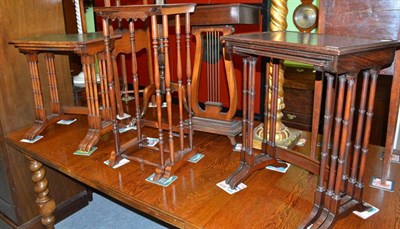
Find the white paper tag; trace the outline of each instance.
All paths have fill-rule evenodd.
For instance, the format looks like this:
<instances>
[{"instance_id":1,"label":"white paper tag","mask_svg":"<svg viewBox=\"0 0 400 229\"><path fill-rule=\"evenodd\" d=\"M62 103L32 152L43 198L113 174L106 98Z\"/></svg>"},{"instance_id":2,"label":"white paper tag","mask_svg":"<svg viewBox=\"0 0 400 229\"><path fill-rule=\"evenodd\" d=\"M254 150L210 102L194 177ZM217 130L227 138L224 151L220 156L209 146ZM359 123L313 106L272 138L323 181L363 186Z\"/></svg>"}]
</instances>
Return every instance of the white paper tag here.
<instances>
[{"instance_id":1,"label":"white paper tag","mask_svg":"<svg viewBox=\"0 0 400 229\"><path fill-rule=\"evenodd\" d=\"M147 137L147 146L155 147L154 146L160 141L158 140L160 139L156 138Z\"/></svg>"},{"instance_id":2,"label":"white paper tag","mask_svg":"<svg viewBox=\"0 0 400 229\"><path fill-rule=\"evenodd\" d=\"M266 169L279 172L282 173L286 173L286 172L289 168L291 164L287 163L286 162L287 166L285 167L286 168L282 167L266 166ZM284 161L283 163L285 163Z\"/></svg>"},{"instance_id":3,"label":"white paper tag","mask_svg":"<svg viewBox=\"0 0 400 229\"><path fill-rule=\"evenodd\" d=\"M379 211L379 209L373 206L372 205L365 202L364 205L364 206L368 207L365 211L361 212L357 211L354 211L352 212L363 219L366 219L373 215Z\"/></svg>"},{"instance_id":4,"label":"white paper tag","mask_svg":"<svg viewBox=\"0 0 400 229\"><path fill-rule=\"evenodd\" d=\"M34 143L41 139L42 138L44 137L40 135L37 135L33 140L23 139L19 140L22 142L29 143Z\"/></svg>"},{"instance_id":5,"label":"white paper tag","mask_svg":"<svg viewBox=\"0 0 400 229\"><path fill-rule=\"evenodd\" d=\"M114 169L118 168L130 162L131 161L125 158L124 158L120 160L117 164L112 167ZM103 162L105 163L103 164L106 164L108 167L109 163L109 160L107 160Z\"/></svg>"},{"instance_id":6,"label":"white paper tag","mask_svg":"<svg viewBox=\"0 0 400 229\"><path fill-rule=\"evenodd\" d=\"M230 194L233 194L242 190L246 188L247 186L245 184L241 183L234 189L231 189L229 185L224 181L226 180L222 181L216 184L219 187L225 191Z\"/></svg>"},{"instance_id":7,"label":"white paper tag","mask_svg":"<svg viewBox=\"0 0 400 229\"><path fill-rule=\"evenodd\" d=\"M188 162L195 163L199 162L205 155L200 153L198 153L194 155L188 160Z\"/></svg>"},{"instance_id":8,"label":"white paper tag","mask_svg":"<svg viewBox=\"0 0 400 229\"><path fill-rule=\"evenodd\" d=\"M137 129L136 126L129 126L129 125L125 127L119 128L119 133L123 133L128 131L131 130L136 130Z\"/></svg>"},{"instance_id":9,"label":"white paper tag","mask_svg":"<svg viewBox=\"0 0 400 229\"><path fill-rule=\"evenodd\" d=\"M64 119L60 120L56 123L58 124L65 125L69 125L75 122L77 119L67 120L62 120Z\"/></svg>"},{"instance_id":10,"label":"white paper tag","mask_svg":"<svg viewBox=\"0 0 400 229\"><path fill-rule=\"evenodd\" d=\"M145 180L154 184L159 185L165 187L167 187L172 183L179 177L175 176L172 176L168 178L162 178L158 180L154 180L155 173L153 173L153 174L146 178Z\"/></svg>"}]
</instances>

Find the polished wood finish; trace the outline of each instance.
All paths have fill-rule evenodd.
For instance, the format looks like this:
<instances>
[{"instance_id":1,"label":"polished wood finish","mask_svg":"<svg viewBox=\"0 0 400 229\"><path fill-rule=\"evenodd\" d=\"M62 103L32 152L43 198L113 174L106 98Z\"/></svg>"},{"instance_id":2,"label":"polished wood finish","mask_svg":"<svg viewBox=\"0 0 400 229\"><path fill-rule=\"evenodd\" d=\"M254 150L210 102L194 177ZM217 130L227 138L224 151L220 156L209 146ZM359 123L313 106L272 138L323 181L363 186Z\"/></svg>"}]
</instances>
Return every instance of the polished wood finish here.
<instances>
[{"instance_id":1,"label":"polished wood finish","mask_svg":"<svg viewBox=\"0 0 400 229\"><path fill-rule=\"evenodd\" d=\"M321 34L311 34L279 31L275 32L242 34L223 37L229 49L238 54L243 55L245 76L243 82L248 84L247 92L244 96L244 102L248 107L244 106L243 124L246 129L243 133L243 144L240 165L225 181L233 188L250 176L255 171L261 169L268 165L277 165L276 159L281 159L295 164L316 174L316 163L319 168L319 181L315 196L314 207L310 215L300 227L305 228L331 228L337 220L346 216L354 210L360 210L363 206L363 182L370 135L378 72L381 68L391 65L394 59L396 48L400 46L400 42L393 40L376 40ZM285 151L276 147L275 139L278 99L278 68L280 59L304 62L313 65L315 69L325 73L328 80L327 89L322 158L319 162L315 161L313 151L310 159L300 154L294 154L289 150ZM264 135L263 145L261 153L256 155L252 148L254 113L253 95L254 85L255 59L254 54L271 58L273 71L271 82L266 81L266 88L271 88L271 107L266 110L270 120L269 124L265 119L264 128L269 134L269 139ZM351 143L351 136L353 124L355 97L357 75L361 70L367 78L363 84L370 84L368 92L363 89L361 99L367 99L367 110L359 110L359 120L363 121L363 114L367 115L365 123L359 122L355 134L363 137L362 142ZM354 147L355 151L361 148L362 154L350 156L350 147ZM331 152L326 151L332 134L333 140L333 146ZM351 161L355 175L348 179ZM326 171L329 153L331 157L329 172ZM335 77L339 81L338 86L334 88L332 82ZM335 112L334 128L332 128L332 117ZM266 95L265 104L270 100ZM319 120L319 115L312 117ZM353 184L354 188L346 189ZM331 105L337 106L332 110ZM311 142L313 148L315 143Z\"/></svg>"},{"instance_id":2,"label":"polished wood finish","mask_svg":"<svg viewBox=\"0 0 400 229\"><path fill-rule=\"evenodd\" d=\"M195 4L167 4L163 5L127 5L120 7L101 7L95 8L95 12L102 17L103 27L104 42L106 46L105 53L107 60L107 69L112 69L113 65L109 64L112 60L109 44L110 34L109 26L111 20L120 20L125 19L129 21L130 46L132 55L133 88L135 95L135 105L136 113L130 124L136 127L138 136L124 143L120 141L117 119L115 119L114 126L115 150L111 152L110 161L110 166L117 164L122 158L126 158L157 167L156 168L155 181L164 178L169 178L185 161L196 153L196 151L193 146L193 132L191 112L190 111L187 120L184 120L184 98L183 69L186 68L188 110L191 111L191 75L189 69L191 69L190 50L190 36L191 32L190 23L190 13L194 11ZM153 52L153 61L154 85L150 85L155 93L157 116L156 121L152 120L142 120L144 113L141 112L139 102L139 83L138 81L135 40L135 22L139 19L143 21L149 17L151 20L151 41ZM169 22L169 17L175 20L176 54L176 74L177 82L174 87L177 91L178 97L179 111L176 115L172 113L172 98L173 88L171 83L173 76L171 73L172 63L170 60L170 45L168 28ZM141 156L140 157L131 155L130 149L136 149L146 147L158 151L159 155L159 162L155 163ZM146 136L142 134L144 125L159 129L158 130L159 147L148 146ZM115 71L108 70L108 81L110 86L111 102L115 99L119 100L118 94L119 88L114 89L114 83L116 80ZM161 81L159 55L161 52L164 56L165 79ZM161 94L165 91L167 114L163 114L162 107L163 99ZM181 35L181 22L180 18L183 14L185 22L182 26L186 29ZM185 44L186 48L186 59L182 58L183 52L180 44ZM177 145L174 140L174 131L179 133L179 142ZM173 116L179 116L178 124L173 123ZM162 24L158 26L157 21L157 17L161 18ZM166 140L163 131L168 130L168 136ZM149 96L145 96L144 100L146 104ZM114 109L112 115L117 115ZM169 143L164 147L164 141ZM185 141L185 134L187 134L187 141ZM185 43L182 42L182 36L185 40ZM164 154L168 154L167 158Z\"/></svg>"},{"instance_id":3,"label":"polished wood finish","mask_svg":"<svg viewBox=\"0 0 400 229\"><path fill-rule=\"evenodd\" d=\"M285 174L267 170L254 174L244 182L249 187L231 196L215 185L225 179L239 164L240 154L232 152L229 140L224 136L198 132L194 137L194 143L205 156L202 160L195 164L189 163L183 166L175 174L179 178L166 189L144 180L155 171L153 167L133 162L127 164L117 169L111 169L102 162L109 158L109 153L113 148L113 137L110 133L100 140L97 150L89 157L73 155L72 153L85 133L87 126L87 120L85 116L80 116L76 126L57 126L45 130L47 137L36 144L26 144L18 141L30 127L13 132L8 137L7 142L21 152L44 164L86 184L97 190L138 210L181 228L297 228L313 206L313 198L311 194L317 183L317 176L313 175L297 166L292 165ZM396 186L395 192L390 193L371 188L366 185L363 195L366 201L381 210L366 221L352 214L336 223L335 228L357 229L394 228L399 224L396 210L400 202L400 187ZM365 178L381 170L381 164L379 158L383 148L370 145L366 165ZM399 164L393 164L390 169L396 183L400 182ZM121 133L121 141L125 141L135 136L135 132ZM310 145L308 140L304 147L297 147L293 149L308 154ZM54 193L53 185L58 181L54 178L48 177L50 193ZM154 129L146 128L146 134L157 133ZM309 139L309 135L304 131L302 137ZM143 148L139 151L148 154L148 149ZM24 167L28 171L28 164Z\"/></svg>"},{"instance_id":4,"label":"polished wood finish","mask_svg":"<svg viewBox=\"0 0 400 229\"><path fill-rule=\"evenodd\" d=\"M33 189L32 174L28 169L29 161L14 149L6 145L4 138L12 131L33 123L35 118L31 82L29 78L29 68L26 57L20 54L17 49L7 43L11 40L48 33L65 33L63 10L62 0L46 1L21 1L5 0L0 2L0 28L1 33L0 42L1 53L0 60L1 75L0 80L0 200L0 228L42 228L40 212L35 200L36 193ZM44 165L46 169L46 177L53 181L50 188L54 188L48 195L57 202L56 217L58 221L68 216L88 204L90 197L86 191L86 187ZM65 56L56 57L55 65L58 70L59 98L63 105L73 105L73 98L68 60ZM45 74L46 69L44 57L40 55L39 60L42 64L38 67L41 73ZM49 95L47 80L43 82L45 88L44 95ZM45 97L45 110L50 110L48 101Z\"/></svg>"},{"instance_id":5,"label":"polished wood finish","mask_svg":"<svg viewBox=\"0 0 400 229\"><path fill-rule=\"evenodd\" d=\"M191 24L194 25L192 32L196 41L196 46L193 71L193 91L192 96L193 126L196 131L203 131L227 136L231 141L234 148L236 144L235 136L239 134L243 129L239 120L234 120L234 116L237 110L238 100L238 92L232 57L227 54L223 43L220 42L220 37L234 34L234 25L258 24L260 8L255 6L243 4L219 4L217 5L207 5L197 6L195 11L191 17ZM228 98L229 103L226 110L223 110L223 104L220 99L224 97ZM207 99L203 102L199 98L203 94L207 94ZM206 15L218 15L218 17L210 17ZM227 92L223 91L223 87L227 87Z\"/></svg>"},{"instance_id":6,"label":"polished wood finish","mask_svg":"<svg viewBox=\"0 0 400 229\"><path fill-rule=\"evenodd\" d=\"M203 5L197 6L195 12L191 16L191 25L195 26L202 25L202 26L209 25L228 25L251 24L259 24L259 15L260 7L254 5L233 3L225 2L229 4L223 4ZM218 15L218 17L210 17L210 15Z\"/></svg>"},{"instance_id":7,"label":"polished wood finish","mask_svg":"<svg viewBox=\"0 0 400 229\"><path fill-rule=\"evenodd\" d=\"M235 136L242 131L241 126L239 121L233 119L237 109L237 90L233 64L231 57L225 57L226 53L225 49L220 41L220 37L232 34L235 29L231 26L197 26L193 28L193 34L196 40L196 48L193 71L192 98L193 124L195 130L225 135L231 140L232 145L236 145ZM229 105L227 111L222 111L221 94L221 83L228 83L228 89ZM207 87L203 87L207 92L207 100L204 104L204 110L200 105L199 101L200 81L204 82L201 77L206 77ZM226 76L221 76L220 68L225 68ZM202 73L205 69L206 73Z\"/></svg>"},{"instance_id":8,"label":"polished wood finish","mask_svg":"<svg viewBox=\"0 0 400 229\"><path fill-rule=\"evenodd\" d=\"M284 72L285 74L285 80L283 85L285 97L285 108L282 112L283 114L282 121L286 126L300 130L304 130L310 132L312 128L313 103L315 87L314 82L320 83L321 79L316 76L316 71L312 68L303 67L285 66Z\"/></svg>"},{"instance_id":9,"label":"polished wood finish","mask_svg":"<svg viewBox=\"0 0 400 229\"><path fill-rule=\"evenodd\" d=\"M79 145L78 150L89 151L95 146L101 136L112 129L111 121L114 117L108 112L111 108L112 104L104 103L104 101L109 101L109 95L105 90L107 83L104 71L100 71L102 89L99 94L97 91L97 80L95 66L95 55L104 51L103 41L103 37L101 33L90 33L88 34L52 34L40 36L24 38L8 42L18 48L20 52L26 55L28 60L31 76L35 108L35 126L26 134L25 139L32 140L37 136L46 128L63 119L69 119L63 114L87 114L89 121L89 128L86 136ZM87 107L78 107L62 106L60 102L58 90L57 76L54 53L59 53L61 52L74 52L81 56L81 61L84 74L87 105ZM47 77L49 82L50 100L50 115L46 114L44 103L41 78L38 67L38 54L44 53L47 70ZM110 41L113 46L115 39L121 38L121 35L115 35ZM101 95L103 103L99 104L98 94ZM102 111L103 115L100 114L100 105L102 105ZM100 67L103 60L99 57Z\"/></svg>"},{"instance_id":10,"label":"polished wood finish","mask_svg":"<svg viewBox=\"0 0 400 229\"><path fill-rule=\"evenodd\" d=\"M358 0L347 3L343 2L335 3L331 1L321 0L320 5L319 32L324 33L380 39L390 39L395 40L400 38L400 13L399 15L400 2L395 0L379 1L368 1ZM388 68L382 70L379 74L393 75L393 82L390 97L390 105L385 106L382 116L374 119L376 126L381 126L387 123L381 123L381 120L388 120L387 125L387 131L383 130L386 134L384 167L382 173L382 182L386 184L389 174L390 155L393 151L393 143L397 116L398 110L397 105L399 102L398 85L397 81L400 73L394 71L395 66L393 65ZM396 62L398 70L400 68L397 60ZM400 59L398 52L395 58ZM389 91L388 87L384 90ZM390 111L386 110L388 106ZM389 99L384 100L388 101Z\"/></svg>"},{"instance_id":11,"label":"polished wood finish","mask_svg":"<svg viewBox=\"0 0 400 229\"><path fill-rule=\"evenodd\" d=\"M33 173L32 180L35 184L35 188L34 189L38 196L36 202L40 209L40 213L42 217L41 223L47 227L45 228L54 228L54 224L55 220L54 217L54 213L56 206L54 199L49 197L48 181L46 177L46 172L41 163L32 159L28 157L30 163L29 170Z\"/></svg>"}]
</instances>

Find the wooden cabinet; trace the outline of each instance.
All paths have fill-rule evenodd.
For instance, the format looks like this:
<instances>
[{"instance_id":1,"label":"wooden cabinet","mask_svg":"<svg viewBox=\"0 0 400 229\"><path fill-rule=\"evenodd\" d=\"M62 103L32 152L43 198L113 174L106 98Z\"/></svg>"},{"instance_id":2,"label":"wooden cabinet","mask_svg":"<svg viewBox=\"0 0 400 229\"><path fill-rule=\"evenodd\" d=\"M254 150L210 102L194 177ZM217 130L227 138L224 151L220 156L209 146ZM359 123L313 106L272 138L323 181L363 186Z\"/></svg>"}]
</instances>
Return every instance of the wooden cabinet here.
<instances>
[{"instance_id":1,"label":"wooden cabinet","mask_svg":"<svg viewBox=\"0 0 400 229\"><path fill-rule=\"evenodd\" d=\"M1 0L0 5L0 50L0 67L1 71L0 82L0 228L42 228L38 207L35 202L36 194L33 189L32 175L28 169L29 161L15 150L5 144L4 137L12 131L33 123L34 115L32 90L28 64L25 56L12 46L7 44L9 40L49 33L65 33L62 0L44 1L27 1ZM87 205L90 198L85 187L69 178L51 169L46 167L46 175L51 185L49 194L58 203L56 216L57 220L62 219L83 206ZM56 56L59 79L60 100L66 104L72 104L72 94L68 58ZM48 91L44 91L44 95L48 95Z\"/></svg>"},{"instance_id":2,"label":"wooden cabinet","mask_svg":"<svg viewBox=\"0 0 400 229\"><path fill-rule=\"evenodd\" d=\"M400 39L400 15L399 11L400 5L400 1L396 0L366 0L338 1L320 0L320 14L318 27L319 33L324 33L351 36L362 37L376 39ZM384 146L386 138L386 129L389 112L390 88L392 77L378 77L377 90L378 94L376 95L372 127L374 128L371 134L371 143L374 144ZM388 76L393 74L393 68L388 68L380 73ZM398 114L389 114L393 116Z\"/></svg>"},{"instance_id":3,"label":"wooden cabinet","mask_svg":"<svg viewBox=\"0 0 400 229\"><path fill-rule=\"evenodd\" d=\"M314 84L316 73L312 68L302 67L290 67L286 66L285 69L284 93L284 97L285 109L283 109L283 113L282 122L288 127L307 131L311 131L312 119L313 106L314 90Z\"/></svg>"}]
</instances>

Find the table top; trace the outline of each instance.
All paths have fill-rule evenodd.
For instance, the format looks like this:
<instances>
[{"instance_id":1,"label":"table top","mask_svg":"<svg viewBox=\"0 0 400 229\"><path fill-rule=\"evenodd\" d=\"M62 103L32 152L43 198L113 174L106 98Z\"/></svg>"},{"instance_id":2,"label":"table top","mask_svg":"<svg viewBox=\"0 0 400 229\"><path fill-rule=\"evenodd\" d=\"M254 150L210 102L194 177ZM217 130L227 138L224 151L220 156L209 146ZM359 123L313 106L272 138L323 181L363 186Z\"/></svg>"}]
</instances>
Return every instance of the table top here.
<instances>
[{"instance_id":1,"label":"table top","mask_svg":"<svg viewBox=\"0 0 400 229\"><path fill-rule=\"evenodd\" d=\"M154 15L168 15L190 13L194 12L196 4L194 3L183 3L181 4L163 4L161 5L157 4L135 5L109 6L111 7L95 7L94 12L103 17L108 17L112 19L121 18L133 18L137 19L138 18L144 20L146 17Z\"/></svg>"},{"instance_id":2,"label":"table top","mask_svg":"<svg viewBox=\"0 0 400 229\"><path fill-rule=\"evenodd\" d=\"M326 34L293 32L289 31L276 31L274 32L258 32L242 34L235 34L222 37L223 40L237 44L248 44L255 47L269 47L285 49L294 49L301 51L324 54L337 56L362 52L379 49L390 48L395 48L400 46L400 41L394 40L381 40L361 38Z\"/></svg>"},{"instance_id":3,"label":"table top","mask_svg":"<svg viewBox=\"0 0 400 229\"><path fill-rule=\"evenodd\" d=\"M186 164L176 172L178 179L166 188L145 181L146 178L154 172L154 167L142 165L133 161L117 169L112 169L106 166L103 162L107 160L113 147L113 137L111 133L104 135L97 145L97 149L90 157L73 155L79 143L86 133L88 119L84 116L77 116L78 121L68 126L62 125L50 126L41 134L45 137L33 144L19 142L29 127L12 132L7 137L7 143L22 153L35 159L87 185L132 207L178 227L197 228L296 228L308 215L312 209L317 177L298 167L292 165L285 174L268 170L259 171L250 176L245 182L248 187L235 194L230 195L215 185L228 177L240 163L240 155L233 152L229 140L224 136L209 134L196 131L194 137L194 146L206 156L196 164L190 163ZM397 222L396 211L400 202L400 186L396 184L394 193L386 192L370 188L366 183L364 191L364 199L369 203L379 208L379 212L368 220L364 220L352 214L336 223L335 228L359 229L366 228L394 228ZM365 176L367 183L371 175L378 176L382 167L379 158L382 148L372 146L368 153L367 168ZM391 169L391 177L396 183L400 182L399 164L392 164ZM136 152L135 157L147 153L150 157L159 158L158 153L140 150ZM135 132L127 132L121 135L122 142L135 135ZM157 130L151 129L152 133L148 132L150 128L144 128L145 134L151 137L157 136ZM305 146L295 148L301 151L307 151L309 144L308 140ZM51 178L49 184L51 194Z\"/></svg>"},{"instance_id":4,"label":"table top","mask_svg":"<svg viewBox=\"0 0 400 229\"><path fill-rule=\"evenodd\" d=\"M393 62L395 54L396 48L400 46L400 41L394 40L378 40L326 34L305 33L285 31L276 31L274 32L258 32L242 34L236 34L222 37L221 39L225 41L228 49L240 55L255 55L268 57L278 59L294 61L313 65L316 70L340 74L347 73L354 74L358 74L361 70L375 68L378 70L390 66Z\"/></svg>"},{"instance_id":5,"label":"table top","mask_svg":"<svg viewBox=\"0 0 400 229\"><path fill-rule=\"evenodd\" d=\"M73 51L80 48L93 44L95 45L99 44L104 46L104 37L102 32L92 32L94 33L76 34L50 34L27 37L22 38L9 41L9 43L22 50L34 50L55 51L59 50L66 51ZM111 39L118 39L122 37L122 35L117 33L111 36Z\"/></svg>"}]
</instances>

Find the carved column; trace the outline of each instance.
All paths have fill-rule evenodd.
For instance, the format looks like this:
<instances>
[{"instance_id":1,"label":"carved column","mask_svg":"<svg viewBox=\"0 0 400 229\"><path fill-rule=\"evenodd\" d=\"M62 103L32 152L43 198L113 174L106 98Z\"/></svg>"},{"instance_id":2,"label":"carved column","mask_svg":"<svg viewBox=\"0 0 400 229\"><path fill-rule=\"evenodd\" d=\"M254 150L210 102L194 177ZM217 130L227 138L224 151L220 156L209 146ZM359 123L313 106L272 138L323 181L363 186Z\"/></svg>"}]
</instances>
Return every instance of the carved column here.
<instances>
[{"instance_id":1,"label":"carved column","mask_svg":"<svg viewBox=\"0 0 400 229\"><path fill-rule=\"evenodd\" d=\"M46 177L46 173L41 163L33 159L28 157L30 161L29 168L33 175L31 180L36 184L34 189L38 196L36 200L36 203L39 207L40 214L42 217L41 221L43 225L44 225L48 228L54 228L54 221L55 223L54 213L56 206L55 201L49 197L48 181Z\"/></svg>"},{"instance_id":2,"label":"carved column","mask_svg":"<svg viewBox=\"0 0 400 229\"><path fill-rule=\"evenodd\" d=\"M282 119L283 115L282 111L285 107L283 86L284 82L284 61L281 60L279 66L279 74L278 97L277 113L276 122L276 128L275 139L277 145L286 148L293 148L299 139L302 131L295 130L291 130L282 123ZM270 27L270 31L278 31L287 29L287 22L286 20L288 12L287 4L287 0L272 0L271 2L270 17L271 15ZM255 137L254 141L258 141L255 139L263 139L264 132L263 125L259 125L255 130ZM272 65L271 63L269 69L267 69L268 79L271 84L272 80ZM269 93L271 99L271 88L265 93ZM269 114L268 114L268 122L271 122ZM268 106L271 107L271 103L269 100ZM284 38L281 39L277 37L277 40L284 40ZM269 136L266 137L269 139Z\"/></svg>"},{"instance_id":3,"label":"carved column","mask_svg":"<svg viewBox=\"0 0 400 229\"><path fill-rule=\"evenodd\" d=\"M281 120L283 116L282 110L283 110L285 106L284 101L284 93L283 88L284 80L284 61L281 60L279 67L279 74L278 97L277 121L276 126L276 142L280 142L284 140L289 138L290 132L288 128L283 124ZM272 0L271 3L270 15L271 15L270 27L270 31L275 31L286 30L288 25L286 20L288 12L287 4L287 0ZM271 82L272 75L272 66L268 70L268 77ZM265 93L272 93L269 91Z\"/></svg>"}]
</instances>

